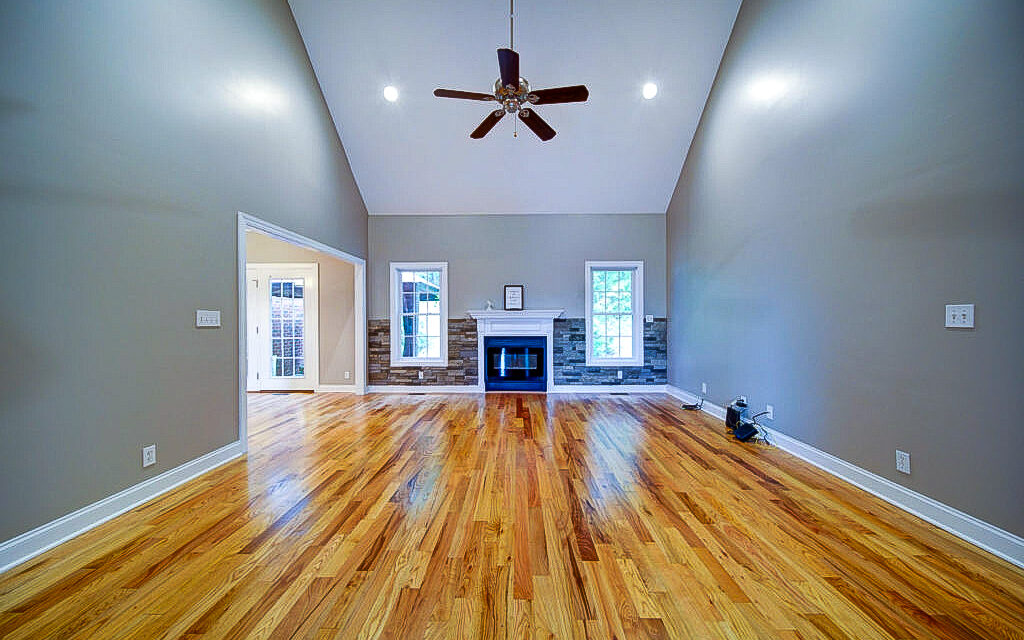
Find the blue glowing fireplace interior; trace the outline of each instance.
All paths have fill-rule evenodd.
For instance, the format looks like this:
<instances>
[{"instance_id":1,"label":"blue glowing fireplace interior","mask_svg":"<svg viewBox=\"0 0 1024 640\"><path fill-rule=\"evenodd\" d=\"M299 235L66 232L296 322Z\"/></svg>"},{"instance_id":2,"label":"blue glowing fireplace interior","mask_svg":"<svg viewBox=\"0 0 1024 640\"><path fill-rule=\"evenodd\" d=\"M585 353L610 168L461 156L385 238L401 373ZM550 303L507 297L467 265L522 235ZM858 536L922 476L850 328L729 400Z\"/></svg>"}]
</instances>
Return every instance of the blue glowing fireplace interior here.
<instances>
[{"instance_id":1,"label":"blue glowing fireplace interior","mask_svg":"<svg viewBox=\"0 0 1024 640\"><path fill-rule=\"evenodd\" d=\"M502 337L484 337L485 366L484 370L485 390L528 391L546 391L547 385L546 338L542 336L500 336Z\"/></svg>"}]
</instances>

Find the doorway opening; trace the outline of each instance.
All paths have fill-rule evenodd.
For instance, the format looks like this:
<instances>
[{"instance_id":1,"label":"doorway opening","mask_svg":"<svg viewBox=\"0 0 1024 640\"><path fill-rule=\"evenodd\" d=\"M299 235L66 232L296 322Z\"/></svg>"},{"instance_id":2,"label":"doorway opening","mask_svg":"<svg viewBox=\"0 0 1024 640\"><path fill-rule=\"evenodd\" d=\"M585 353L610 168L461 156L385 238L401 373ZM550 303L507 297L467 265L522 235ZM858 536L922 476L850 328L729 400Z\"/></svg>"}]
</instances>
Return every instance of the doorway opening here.
<instances>
[{"instance_id":1,"label":"doorway opening","mask_svg":"<svg viewBox=\"0 0 1024 640\"><path fill-rule=\"evenodd\" d=\"M247 326L247 391L316 391L319 384L319 263L268 263L246 262ZM258 253L249 246L248 256ZM254 240L250 234L246 243L252 245ZM342 306L348 300L335 302ZM351 368L348 373L351 380Z\"/></svg>"},{"instance_id":2,"label":"doorway opening","mask_svg":"<svg viewBox=\"0 0 1024 640\"><path fill-rule=\"evenodd\" d=\"M247 449L247 392L322 392L365 393L366 355L365 260L346 253L244 213L238 214L239 367L239 439Z\"/></svg>"}]
</instances>

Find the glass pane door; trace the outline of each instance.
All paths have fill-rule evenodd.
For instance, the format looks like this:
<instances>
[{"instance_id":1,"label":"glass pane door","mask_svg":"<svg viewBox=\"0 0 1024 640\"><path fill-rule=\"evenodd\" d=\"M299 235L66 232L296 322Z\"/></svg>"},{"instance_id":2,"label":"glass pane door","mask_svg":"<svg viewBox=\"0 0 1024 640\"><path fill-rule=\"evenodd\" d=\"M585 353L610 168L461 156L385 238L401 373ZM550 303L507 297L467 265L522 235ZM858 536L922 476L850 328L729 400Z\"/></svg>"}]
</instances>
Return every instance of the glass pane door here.
<instances>
[{"instance_id":1,"label":"glass pane door","mask_svg":"<svg viewBox=\"0 0 1024 640\"><path fill-rule=\"evenodd\" d=\"M304 358L305 350L305 333L304 278L270 278L271 361L271 375L275 377L292 378L302 378L305 374Z\"/></svg>"}]
</instances>

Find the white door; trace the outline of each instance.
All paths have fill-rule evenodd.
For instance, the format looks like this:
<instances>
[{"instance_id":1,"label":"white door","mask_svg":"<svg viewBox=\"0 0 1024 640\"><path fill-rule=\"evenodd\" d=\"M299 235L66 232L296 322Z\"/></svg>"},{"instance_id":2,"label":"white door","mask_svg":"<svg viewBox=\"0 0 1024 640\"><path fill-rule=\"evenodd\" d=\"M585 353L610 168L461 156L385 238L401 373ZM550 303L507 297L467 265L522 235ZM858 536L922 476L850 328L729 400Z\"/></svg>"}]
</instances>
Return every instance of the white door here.
<instances>
[{"instance_id":1,"label":"white door","mask_svg":"<svg viewBox=\"0 0 1024 640\"><path fill-rule=\"evenodd\" d=\"M247 350L249 390L315 390L318 385L318 284L316 264L247 264L247 271Z\"/></svg>"},{"instance_id":2,"label":"white door","mask_svg":"<svg viewBox=\"0 0 1024 640\"><path fill-rule=\"evenodd\" d=\"M247 312L246 320L247 342L246 356L247 368L247 391L261 391L260 380L262 350L260 346L260 331L267 332L263 326L262 307L259 303L261 291L259 287L260 279L258 270L247 267L246 276L246 290Z\"/></svg>"}]
</instances>

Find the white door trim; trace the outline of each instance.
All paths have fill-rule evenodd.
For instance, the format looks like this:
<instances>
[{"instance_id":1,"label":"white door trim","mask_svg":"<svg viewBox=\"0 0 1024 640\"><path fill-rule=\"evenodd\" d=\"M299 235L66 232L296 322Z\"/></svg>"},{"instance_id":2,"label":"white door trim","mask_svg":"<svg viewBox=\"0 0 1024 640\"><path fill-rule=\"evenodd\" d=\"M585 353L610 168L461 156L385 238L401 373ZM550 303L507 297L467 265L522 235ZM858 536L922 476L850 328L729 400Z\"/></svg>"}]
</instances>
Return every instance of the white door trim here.
<instances>
[{"instance_id":1,"label":"white door trim","mask_svg":"<svg viewBox=\"0 0 1024 640\"><path fill-rule=\"evenodd\" d=\"M238 326L238 430L239 439L243 449L247 451L247 409L246 386L247 378L246 355L246 231L256 231L291 244L324 253L354 265L355 362L355 387L358 394L365 394L366 380L366 260L360 258L246 213L239 211L237 215L237 257Z\"/></svg>"}]
</instances>

